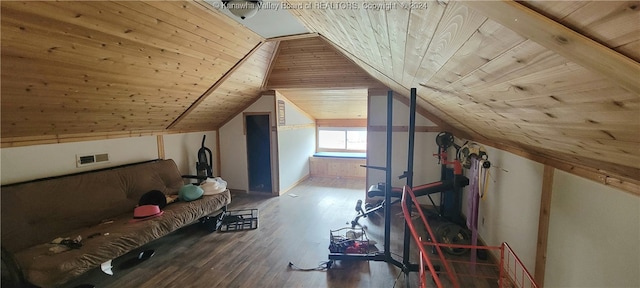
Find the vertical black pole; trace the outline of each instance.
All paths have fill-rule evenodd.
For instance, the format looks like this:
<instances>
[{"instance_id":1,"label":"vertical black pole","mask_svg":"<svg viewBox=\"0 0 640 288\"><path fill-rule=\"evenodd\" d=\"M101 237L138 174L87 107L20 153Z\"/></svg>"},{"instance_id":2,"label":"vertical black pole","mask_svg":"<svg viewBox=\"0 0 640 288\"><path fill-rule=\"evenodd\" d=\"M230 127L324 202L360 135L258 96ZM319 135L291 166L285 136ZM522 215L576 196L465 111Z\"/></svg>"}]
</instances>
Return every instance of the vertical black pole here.
<instances>
[{"instance_id":1,"label":"vertical black pole","mask_svg":"<svg viewBox=\"0 0 640 288\"><path fill-rule=\"evenodd\" d=\"M409 187L413 187L413 172L414 154L415 132L416 110L416 88L411 88L410 111L409 125L408 134L409 138L408 143L408 150L407 173L407 178L406 183Z\"/></svg>"},{"instance_id":2,"label":"vertical black pole","mask_svg":"<svg viewBox=\"0 0 640 288\"><path fill-rule=\"evenodd\" d=\"M391 192L392 186L391 182L392 152L393 105L393 91L389 90L387 97L387 107L386 148L386 158L385 201L384 211L385 215L385 220L384 251L386 259L391 259L390 248L390 238L391 216Z\"/></svg>"},{"instance_id":3,"label":"vertical black pole","mask_svg":"<svg viewBox=\"0 0 640 288\"><path fill-rule=\"evenodd\" d=\"M416 102L416 88L411 88L410 103L409 122L408 137L409 135L408 144L408 148L407 171L405 172L406 178L406 185L413 188L413 173L414 151L415 134ZM410 266L409 258L410 260L410 246L411 236L410 236L408 224L405 222L403 261L406 268ZM410 198L406 199L407 203L408 210L411 211L412 207Z\"/></svg>"}]
</instances>

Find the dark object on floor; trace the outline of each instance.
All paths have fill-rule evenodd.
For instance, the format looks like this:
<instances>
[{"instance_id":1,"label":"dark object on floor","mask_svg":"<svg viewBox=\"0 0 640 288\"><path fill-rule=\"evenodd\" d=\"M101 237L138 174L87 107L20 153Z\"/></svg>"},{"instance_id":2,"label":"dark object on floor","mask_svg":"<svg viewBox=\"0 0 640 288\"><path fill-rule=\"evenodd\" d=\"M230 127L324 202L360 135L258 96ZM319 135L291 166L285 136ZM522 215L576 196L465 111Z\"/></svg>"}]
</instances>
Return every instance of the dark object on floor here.
<instances>
[{"instance_id":1,"label":"dark object on floor","mask_svg":"<svg viewBox=\"0 0 640 288\"><path fill-rule=\"evenodd\" d=\"M257 229L258 225L258 209L247 209L243 210L229 210L221 221L220 232L228 232Z\"/></svg>"},{"instance_id":2,"label":"dark object on floor","mask_svg":"<svg viewBox=\"0 0 640 288\"><path fill-rule=\"evenodd\" d=\"M221 227L223 223L224 218L227 214L226 208L224 208L222 213L219 214L214 216L206 216L202 218L199 220L202 226L208 231L212 233L218 231Z\"/></svg>"},{"instance_id":3,"label":"dark object on floor","mask_svg":"<svg viewBox=\"0 0 640 288\"><path fill-rule=\"evenodd\" d=\"M303 271L326 271L332 267L334 263L333 259L328 261L325 261L320 263L317 267L309 268L301 268L297 266L291 262L288 263L288 268L292 270Z\"/></svg>"},{"instance_id":4,"label":"dark object on floor","mask_svg":"<svg viewBox=\"0 0 640 288\"><path fill-rule=\"evenodd\" d=\"M155 255L155 251L150 249L151 250L146 250L141 252L135 257L127 260L118 266L118 268L123 270L131 268L139 264Z\"/></svg>"},{"instance_id":5,"label":"dark object on floor","mask_svg":"<svg viewBox=\"0 0 640 288\"><path fill-rule=\"evenodd\" d=\"M438 242L446 244L451 244L470 245L471 241L471 235L470 231L466 228L456 224L450 222L446 222L438 225L435 229L435 237L437 237ZM444 247L443 250L451 255L462 255L468 252L470 250L467 248L458 248Z\"/></svg>"},{"instance_id":6,"label":"dark object on floor","mask_svg":"<svg viewBox=\"0 0 640 288\"><path fill-rule=\"evenodd\" d=\"M483 260L483 261L488 259L488 251L484 249L480 249L478 250L477 251L477 256L479 260Z\"/></svg>"}]
</instances>

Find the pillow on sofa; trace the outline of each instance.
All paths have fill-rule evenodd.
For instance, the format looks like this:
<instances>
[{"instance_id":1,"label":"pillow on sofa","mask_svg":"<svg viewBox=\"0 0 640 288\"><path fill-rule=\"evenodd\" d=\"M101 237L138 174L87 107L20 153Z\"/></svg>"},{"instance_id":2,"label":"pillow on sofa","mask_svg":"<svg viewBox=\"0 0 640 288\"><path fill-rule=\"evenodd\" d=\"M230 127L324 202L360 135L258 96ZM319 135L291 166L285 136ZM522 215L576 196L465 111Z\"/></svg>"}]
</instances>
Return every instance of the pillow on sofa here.
<instances>
[{"instance_id":1,"label":"pillow on sofa","mask_svg":"<svg viewBox=\"0 0 640 288\"><path fill-rule=\"evenodd\" d=\"M179 191L179 197L181 201L185 201L187 202L191 201L196 200L202 197L204 193L203 189L201 187L191 184L187 184L182 187Z\"/></svg>"},{"instance_id":2,"label":"pillow on sofa","mask_svg":"<svg viewBox=\"0 0 640 288\"><path fill-rule=\"evenodd\" d=\"M221 193L225 191L226 190L227 182L223 180L223 179L219 177L214 177L216 178L209 178L201 183L199 186L204 190L204 195L213 195Z\"/></svg>"},{"instance_id":3,"label":"pillow on sofa","mask_svg":"<svg viewBox=\"0 0 640 288\"><path fill-rule=\"evenodd\" d=\"M159 206L160 209L163 209L167 204L167 200L165 194L158 190L152 190L148 192L147 192L141 196L139 202L138 201L138 206L149 205L154 205Z\"/></svg>"}]
</instances>

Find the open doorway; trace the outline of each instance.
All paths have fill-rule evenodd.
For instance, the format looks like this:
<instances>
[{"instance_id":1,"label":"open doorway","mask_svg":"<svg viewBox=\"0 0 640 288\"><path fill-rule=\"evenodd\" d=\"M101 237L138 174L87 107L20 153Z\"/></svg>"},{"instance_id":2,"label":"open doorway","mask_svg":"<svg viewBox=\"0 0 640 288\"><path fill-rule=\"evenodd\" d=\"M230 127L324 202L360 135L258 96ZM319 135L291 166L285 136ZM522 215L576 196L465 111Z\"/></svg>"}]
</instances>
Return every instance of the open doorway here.
<instances>
[{"instance_id":1,"label":"open doorway","mask_svg":"<svg viewBox=\"0 0 640 288\"><path fill-rule=\"evenodd\" d=\"M270 117L270 113L259 114L253 113L245 115L246 142L247 146L248 176L249 192L259 192L272 193L271 149L271 140Z\"/></svg>"}]
</instances>

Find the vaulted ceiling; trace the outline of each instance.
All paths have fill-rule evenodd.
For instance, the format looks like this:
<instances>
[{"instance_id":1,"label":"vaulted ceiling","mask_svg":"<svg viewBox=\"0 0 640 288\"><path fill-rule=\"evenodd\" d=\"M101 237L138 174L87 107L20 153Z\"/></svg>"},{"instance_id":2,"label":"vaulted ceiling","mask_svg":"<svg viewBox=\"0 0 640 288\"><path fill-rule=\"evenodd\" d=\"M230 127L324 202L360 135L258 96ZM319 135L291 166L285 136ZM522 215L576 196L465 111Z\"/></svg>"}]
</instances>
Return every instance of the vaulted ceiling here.
<instances>
[{"instance_id":1,"label":"vaulted ceiling","mask_svg":"<svg viewBox=\"0 0 640 288\"><path fill-rule=\"evenodd\" d=\"M501 1L353 2L357 9L339 6L309 7L290 0L290 11L312 34L266 39L202 1L51 2L47 1L1 1L1 127L3 147L65 141L108 135L132 135L216 129L257 98L263 90L280 89L283 95L306 100L340 102L339 91L387 87L407 97L410 88L417 88L418 104L437 124L463 137L528 153L540 159L553 159L573 165L589 167L602 175L616 176L617 181L640 181L640 18L639 1Z\"/></svg>"}]
</instances>

